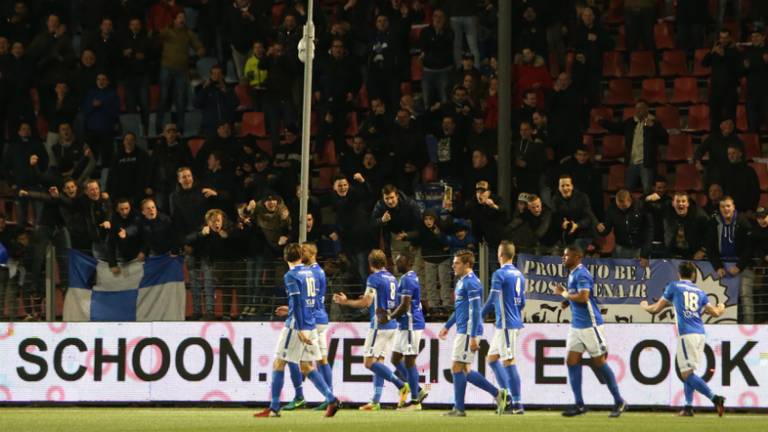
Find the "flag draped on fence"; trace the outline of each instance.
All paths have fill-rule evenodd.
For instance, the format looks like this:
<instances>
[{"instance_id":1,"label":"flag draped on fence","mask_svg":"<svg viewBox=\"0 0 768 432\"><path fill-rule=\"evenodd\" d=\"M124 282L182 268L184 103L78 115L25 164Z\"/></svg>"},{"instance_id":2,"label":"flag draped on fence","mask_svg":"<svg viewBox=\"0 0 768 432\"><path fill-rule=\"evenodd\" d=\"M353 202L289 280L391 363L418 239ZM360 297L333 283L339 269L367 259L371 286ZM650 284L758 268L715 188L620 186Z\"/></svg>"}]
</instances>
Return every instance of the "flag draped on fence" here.
<instances>
[{"instance_id":1,"label":"flag draped on fence","mask_svg":"<svg viewBox=\"0 0 768 432\"><path fill-rule=\"evenodd\" d=\"M65 299L63 312L65 321L183 321L185 312L185 295L182 257L158 256L147 257L144 262L131 262L122 265L120 273L116 275L111 272L107 262L98 260L91 256L75 250L70 250L68 255L69 287Z\"/></svg>"}]
</instances>

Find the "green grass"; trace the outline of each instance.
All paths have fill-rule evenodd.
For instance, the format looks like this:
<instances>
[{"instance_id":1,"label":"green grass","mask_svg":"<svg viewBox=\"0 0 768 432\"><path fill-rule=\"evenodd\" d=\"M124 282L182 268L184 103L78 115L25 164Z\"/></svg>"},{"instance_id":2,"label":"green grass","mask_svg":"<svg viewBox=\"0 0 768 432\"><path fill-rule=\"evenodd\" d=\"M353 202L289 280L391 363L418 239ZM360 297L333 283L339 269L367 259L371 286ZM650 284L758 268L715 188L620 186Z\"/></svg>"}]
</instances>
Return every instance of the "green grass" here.
<instances>
[{"instance_id":1,"label":"green grass","mask_svg":"<svg viewBox=\"0 0 768 432\"><path fill-rule=\"evenodd\" d=\"M579 418L567 419L552 411L529 411L523 416L497 416L489 411L468 411L468 418L443 418L441 410L428 410L420 412L398 412L391 410L362 413L352 409L341 410L334 419L323 418L322 413L309 410L285 413L281 418L256 419L252 417L253 409L239 408L0 408L0 432L60 432L181 431L227 432L248 431L374 432L378 431L395 432L491 431L504 430L543 432L565 431L570 432L617 431L626 432L658 432L671 431L675 432L764 431L768 428L765 416L727 414L723 419L711 414L699 414L693 418L677 418L671 413L625 413L620 419L609 419L606 412L591 412Z\"/></svg>"}]
</instances>

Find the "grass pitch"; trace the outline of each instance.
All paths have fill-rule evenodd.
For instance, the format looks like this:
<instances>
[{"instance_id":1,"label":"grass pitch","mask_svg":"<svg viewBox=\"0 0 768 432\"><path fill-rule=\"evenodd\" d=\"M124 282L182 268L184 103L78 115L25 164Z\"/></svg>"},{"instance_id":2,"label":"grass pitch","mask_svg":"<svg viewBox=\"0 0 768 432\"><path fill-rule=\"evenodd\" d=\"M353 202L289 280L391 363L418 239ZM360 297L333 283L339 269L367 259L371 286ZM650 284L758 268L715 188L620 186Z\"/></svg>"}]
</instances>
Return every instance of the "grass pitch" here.
<instances>
[{"instance_id":1,"label":"grass pitch","mask_svg":"<svg viewBox=\"0 0 768 432\"><path fill-rule=\"evenodd\" d=\"M242 431L375 432L403 432L484 431L505 430L541 432L583 432L606 431L637 432L645 431L654 432L670 431L677 432L731 432L768 431L768 421L763 414L728 414L722 419L711 413L699 414L693 418L677 418L671 413L625 413L620 419L609 419L604 411L591 411L585 416L572 419L563 418L558 411L530 411L522 416L496 416L491 411L470 410L466 418L447 418L440 416L445 410L427 410L419 412L399 412L391 410L376 412L361 412L351 409L343 409L332 419L323 418L322 413L309 410L283 413L281 418L256 419L252 417L254 409L240 408L0 408L0 432L107 432L140 431L185 432L190 431L213 432L217 431L236 432Z\"/></svg>"}]
</instances>

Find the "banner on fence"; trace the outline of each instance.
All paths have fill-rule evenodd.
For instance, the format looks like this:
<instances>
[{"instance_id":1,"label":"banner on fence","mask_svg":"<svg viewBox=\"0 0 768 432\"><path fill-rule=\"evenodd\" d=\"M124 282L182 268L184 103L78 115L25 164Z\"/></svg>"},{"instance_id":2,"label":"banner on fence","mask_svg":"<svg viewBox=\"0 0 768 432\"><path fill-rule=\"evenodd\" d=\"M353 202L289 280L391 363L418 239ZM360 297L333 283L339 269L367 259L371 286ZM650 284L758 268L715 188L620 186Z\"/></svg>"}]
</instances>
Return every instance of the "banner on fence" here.
<instances>
[{"instance_id":1,"label":"banner on fence","mask_svg":"<svg viewBox=\"0 0 768 432\"><path fill-rule=\"evenodd\" d=\"M188 322L190 323L0 323L0 402L50 401L55 402L138 402L201 401L264 402L270 399L270 381L274 347L282 327L281 323ZM608 325L605 330L610 355L608 359L615 373L623 395L630 405L668 406L682 404L683 386L676 373L675 362L676 335L673 324ZM701 371L715 392L725 395L729 407L768 407L768 357L768 326L719 325L708 327L707 346ZM530 324L520 332L517 361L522 378L523 400L528 405L564 405L573 403L565 365L567 324ZM373 391L371 373L363 367L362 347L368 328L367 323L331 323L328 333L329 359L333 365L334 388L337 396L346 401L363 402L369 401ZM428 403L450 404L454 395L451 380L452 330L446 342L436 338L441 324L428 324L417 364L423 384L432 384ZM607 388L598 381L597 375L585 365L583 386L587 404L611 405L613 401ZM485 393L469 385L466 401L472 405L489 405L493 400ZM487 343L483 342L473 367L493 380L493 375L486 366ZM385 389L383 402L397 401L397 390L388 385ZM321 397L311 385L304 385L308 401L321 401ZM282 398L288 401L294 396L290 381L286 380ZM485 324L486 340L495 332L491 324ZM709 406L710 402L697 396L696 405Z\"/></svg>"},{"instance_id":2,"label":"banner on fence","mask_svg":"<svg viewBox=\"0 0 768 432\"><path fill-rule=\"evenodd\" d=\"M151 256L142 261L134 261L120 265L120 272L116 274L112 272L107 262L99 260L71 248L68 255L68 286L63 309L63 320L69 321L184 321L186 299L183 270L183 261L182 257L160 256Z\"/></svg>"},{"instance_id":3,"label":"banner on fence","mask_svg":"<svg viewBox=\"0 0 768 432\"><path fill-rule=\"evenodd\" d=\"M677 267L681 260L650 260L649 267L642 267L638 260L585 258L583 262L593 275L595 283L595 294L606 322L625 323L650 323L655 322L674 323L674 308L668 308L655 316L648 313L639 306L640 301L647 300L652 303L660 298L667 284L678 279ZM518 258L518 266L527 279L525 318L527 322L568 323L571 318L570 309L561 307L562 297L553 293L553 288L559 284L566 284L567 272L560 257L521 254ZM705 323L735 323L737 319L738 298L741 278L729 276L720 279L710 263L705 261L693 261L697 269L696 285L706 292L712 304L723 303L727 306L725 314L718 318L705 316Z\"/></svg>"}]
</instances>

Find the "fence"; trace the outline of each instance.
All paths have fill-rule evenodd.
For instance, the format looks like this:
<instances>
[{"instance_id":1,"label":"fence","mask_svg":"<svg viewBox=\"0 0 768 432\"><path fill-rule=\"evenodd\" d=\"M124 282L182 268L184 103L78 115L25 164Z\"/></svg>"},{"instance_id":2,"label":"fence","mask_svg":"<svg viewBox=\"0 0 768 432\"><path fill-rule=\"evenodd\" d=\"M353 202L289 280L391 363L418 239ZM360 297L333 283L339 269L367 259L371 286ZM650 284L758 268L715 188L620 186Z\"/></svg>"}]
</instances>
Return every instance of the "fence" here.
<instances>
[{"instance_id":1,"label":"fence","mask_svg":"<svg viewBox=\"0 0 768 432\"><path fill-rule=\"evenodd\" d=\"M186 282L185 319L260 321L278 320L274 309L287 303L282 284L282 276L287 269L285 262L273 260L239 260L208 265L197 260L186 258L184 276ZM46 249L43 279L44 299L38 303L31 287L29 273L23 277L8 281L4 302L7 307L0 307L0 316L11 320L26 317L33 320L61 321L64 298L69 281L67 256L50 246ZM368 311L341 307L330 301L333 294L343 292L352 297L362 295L367 265L364 255L348 257L342 254L332 257L321 257L320 263L327 275L327 290L325 302L332 321L368 321ZM420 256L415 266L422 283L422 302L428 321L444 321L452 311L453 291L453 276L450 266L451 256ZM757 266L743 274L739 298L727 300L729 304L740 304L738 323L768 323L768 266ZM475 271L488 289L492 271L499 267L496 257L481 245L475 267ZM547 307L530 301L525 320L531 322L563 322L563 317L551 318L553 314L562 315L553 309L547 316ZM623 322L618 314L611 314L607 321ZM535 288L530 281L528 288L529 294ZM533 313L534 308L539 308L541 313Z\"/></svg>"}]
</instances>

